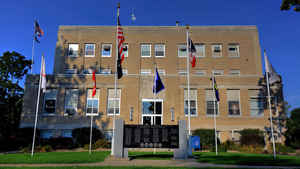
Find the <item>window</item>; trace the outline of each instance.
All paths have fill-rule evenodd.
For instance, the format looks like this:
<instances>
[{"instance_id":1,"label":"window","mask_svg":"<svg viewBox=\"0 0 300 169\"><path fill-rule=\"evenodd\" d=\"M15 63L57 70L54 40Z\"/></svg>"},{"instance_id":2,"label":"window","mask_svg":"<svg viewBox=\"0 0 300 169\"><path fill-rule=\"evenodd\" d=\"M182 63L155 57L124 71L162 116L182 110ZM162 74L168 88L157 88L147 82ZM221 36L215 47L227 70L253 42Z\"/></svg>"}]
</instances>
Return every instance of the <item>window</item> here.
<instances>
[{"instance_id":1,"label":"window","mask_svg":"<svg viewBox=\"0 0 300 169\"><path fill-rule=\"evenodd\" d=\"M250 90L248 91L249 97L250 114L253 117L260 117L264 115L264 109L265 101L263 96L262 91L258 90Z\"/></svg>"},{"instance_id":2,"label":"window","mask_svg":"<svg viewBox=\"0 0 300 169\"><path fill-rule=\"evenodd\" d=\"M166 75L166 73L164 69L158 69L159 76L160 75Z\"/></svg>"},{"instance_id":3,"label":"window","mask_svg":"<svg viewBox=\"0 0 300 169\"><path fill-rule=\"evenodd\" d=\"M222 57L222 45L220 44L214 44L216 45L212 45L212 57Z\"/></svg>"},{"instance_id":4,"label":"window","mask_svg":"<svg viewBox=\"0 0 300 169\"><path fill-rule=\"evenodd\" d=\"M47 90L46 91L44 97L44 109L43 113L46 114L54 114L56 110L56 102L57 90L55 89L49 89Z\"/></svg>"},{"instance_id":5,"label":"window","mask_svg":"<svg viewBox=\"0 0 300 169\"><path fill-rule=\"evenodd\" d=\"M77 111L78 98L79 94L79 90L77 89L66 89L65 98L65 115L74 115Z\"/></svg>"},{"instance_id":6,"label":"window","mask_svg":"<svg viewBox=\"0 0 300 169\"><path fill-rule=\"evenodd\" d=\"M216 102L215 94L213 90L209 89L210 90L206 90L206 114L210 116L214 115L216 113L217 116L219 113L219 106L217 100Z\"/></svg>"},{"instance_id":7,"label":"window","mask_svg":"<svg viewBox=\"0 0 300 169\"><path fill-rule=\"evenodd\" d=\"M241 115L240 108L240 90L227 90L227 94L228 106L229 110L228 111L230 116L239 116Z\"/></svg>"},{"instance_id":8,"label":"window","mask_svg":"<svg viewBox=\"0 0 300 169\"><path fill-rule=\"evenodd\" d=\"M41 138L45 139L49 139L54 136L54 132L56 132L54 130L44 129L43 128L40 132Z\"/></svg>"},{"instance_id":9,"label":"window","mask_svg":"<svg viewBox=\"0 0 300 169\"><path fill-rule=\"evenodd\" d=\"M108 115L113 115L114 113L114 107L116 110L116 115L119 115L120 113L120 101L121 93L121 89L117 89L117 94L115 97L115 89L108 89L108 102L107 111Z\"/></svg>"},{"instance_id":10,"label":"window","mask_svg":"<svg viewBox=\"0 0 300 169\"><path fill-rule=\"evenodd\" d=\"M163 44L155 44L155 57L165 57L165 45Z\"/></svg>"},{"instance_id":11,"label":"window","mask_svg":"<svg viewBox=\"0 0 300 169\"><path fill-rule=\"evenodd\" d=\"M123 75L128 75L128 70L126 69L122 69Z\"/></svg>"},{"instance_id":12,"label":"window","mask_svg":"<svg viewBox=\"0 0 300 169\"><path fill-rule=\"evenodd\" d=\"M197 90L195 89L191 89L190 92L190 112L192 116L197 116ZM184 109L185 115L188 115L188 90L185 89L184 92Z\"/></svg>"},{"instance_id":13,"label":"window","mask_svg":"<svg viewBox=\"0 0 300 169\"><path fill-rule=\"evenodd\" d=\"M236 76L240 76L240 70L230 70L229 73L229 75Z\"/></svg>"},{"instance_id":14,"label":"window","mask_svg":"<svg viewBox=\"0 0 300 169\"><path fill-rule=\"evenodd\" d=\"M178 57L186 57L187 55L187 53L186 44L181 44L179 45L178 46Z\"/></svg>"},{"instance_id":15,"label":"window","mask_svg":"<svg viewBox=\"0 0 300 169\"><path fill-rule=\"evenodd\" d=\"M94 57L95 55L95 44L85 44L85 56L88 57Z\"/></svg>"},{"instance_id":16,"label":"window","mask_svg":"<svg viewBox=\"0 0 300 169\"><path fill-rule=\"evenodd\" d=\"M93 74L94 69L90 68L86 69L82 72L85 74Z\"/></svg>"},{"instance_id":17,"label":"window","mask_svg":"<svg viewBox=\"0 0 300 169\"><path fill-rule=\"evenodd\" d=\"M72 138L72 130L70 129L63 129L62 132L62 137L67 138Z\"/></svg>"},{"instance_id":18,"label":"window","mask_svg":"<svg viewBox=\"0 0 300 169\"><path fill-rule=\"evenodd\" d=\"M104 57L111 57L112 45L113 44L102 44L102 49L101 56Z\"/></svg>"},{"instance_id":19,"label":"window","mask_svg":"<svg viewBox=\"0 0 300 169\"><path fill-rule=\"evenodd\" d=\"M123 47L123 49L124 57L128 57L128 44L124 44Z\"/></svg>"},{"instance_id":20,"label":"window","mask_svg":"<svg viewBox=\"0 0 300 169\"><path fill-rule=\"evenodd\" d=\"M228 56L231 57L240 57L239 50L239 45L235 44L229 44L228 47Z\"/></svg>"},{"instance_id":21,"label":"window","mask_svg":"<svg viewBox=\"0 0 300 169\"><path fill-rule=\"evenodd\" d=\"M152 73L151 69L141 69L141 73L139 74L144 75L149 75L147 76L152 75Z\"/></svg>"},{"instance_id":22,"label":"window","mask_svg":"<svg viewBox=\"0 0 300 169\"><path fill-rule=\"evenodd\" d=\"M213 75L216 76L220 76L224 75L224 70L213 70Z\"/></svg>"},{"instance_id":23,"label":"window","mask_svg":"<svg viewBox=\"0 0 300 169\"><path fill-rule=\"evenodd\" d=\"M77 73L77 69L66 69L64 70L65 74L76 74Z\"/></svg>"},{"instance_id":24,"label":"window","mask_svg":"<svg viewBox=\"0 0 300 169\"><path fill-rule=\"evenodd\" d=\"M205 57L205 45L203 44L195 44L196 52L196 57L201 57L199 58L204 57Z\"/></svg>"},{"instance_id":25,"label":"window","mask_svg":"<svg viewBox=\"0 0 300 169\"><path fill-rule=\"evenodd\" d=\"M98 89L97 88L96 93L94 97L92 96L93 90L94 89L89 89L87 90L87 94L86 111L86 115L89 116L94 115L98 115L98 106L99 100L100 90Z\"/></svg>"},{"instance_id":26,"label":"window","mask_svg":"<svg viewBox=\"0 0 300 169\"><path fill-rule=\"evenodd\" d=\"M79 45L77 44L69 44L68 49L68 56L71 57L77 57L78 55L78 51Z\"/></svg>"},{"instance_id":27,"label":"window","mask_svg":"<svg viewBox=\"0 0 300 169\"><path fill-rule=\"evenodd\" d=\"M108 75L112 74L112 73L111 69L104 68L100 68L99 71L100 74Z\"/></svg>"},{"instance_id":28,"label":"window","mask_svg":"<svg viewBox=\"0 0 300 169\"><path fill-rule=\"evenodd\" d=\"M186 76L187 75L187 71L185 70L178 70L178 74L181 76Z\"/></svg>"},{"instance_id":29,"label":"window","mask_svg":"<svg viewBox=\"0 0 300 169\"><path fill-rule=\"evenodd\" d=\"M206 75L206 71L204 70L196 70L195 75L200 76L205 76Z\"/></svg>"},{"instance_id":30,"label":"window","mask_svg":"<svg viewBox=\"0 0 300 169\"><path fill-rule=\"evenodd\" d=\"M151 57L151 44L141 44L141 57Z\"/></svg>"}]
</instances>

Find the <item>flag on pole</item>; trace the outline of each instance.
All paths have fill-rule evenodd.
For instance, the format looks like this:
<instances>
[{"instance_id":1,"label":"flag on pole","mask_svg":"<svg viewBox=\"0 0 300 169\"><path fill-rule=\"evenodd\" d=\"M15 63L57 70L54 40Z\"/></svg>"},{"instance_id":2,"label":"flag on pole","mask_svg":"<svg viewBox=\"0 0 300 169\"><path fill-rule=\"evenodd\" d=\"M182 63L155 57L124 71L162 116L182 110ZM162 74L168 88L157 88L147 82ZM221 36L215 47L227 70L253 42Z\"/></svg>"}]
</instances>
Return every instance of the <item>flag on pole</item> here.
<instances>
[{"instance_id":1,"label":"flag on pole","mask_svg":"<svg viewBox=\"0 0 300 169\"><path fill-rule=\"evenodd\" d=\"M212 78L214 84L213 88L214 86L215 96L215 97L218 102L220 101L218 88L217 85L214 75Z\"/></svg>"},{"instance_id":2,"label":"flag on pole","mask_svg":"<svg viewBox=\"0 0 300 169\"><path fill-rule=\"evenodd\" d=\"M118 79L122 78L123 74L122 69L122 65L121 65L124 59L125 52L123 51L124 47L124 43L125 39L123 34L123 30L120 23L119 12L119 8L120 8L118 5L117 21L117 39L118 39L117 41L118 52L117 67Z\"/></svg>"},{"instance_id":3,"label":"flag on pole","mask_svg":"<svg viewBox=\"0 0 300 169\"><path fill-rule=\"evenodd\" d=\"M192 67L195 67L196 63L196 49L190 37L188 37L188 44L189 50L188 48L189 52L189 56L190 62L192 65Z\"/></svg>"},{"instance_id":4,"label":"flag on pole","mask_svg":"<svg viewBox=\"0 0 300 169\"><path fill-rule=\"evenodd\" d=\"M96 81L95 72L96 72L94 69L93 73L93 77L92 78L94 82L93 93L92 91L92 96L93 98L96 94Z\"/></svg>"},{"instance_id":5,"label":"flag on pole","mask_svg":"<svg viewBox=\"0 0 300 169\"><path fill-rule=\"evenodd\" d=\"M41 83L41 87L44 93L45 91L46 93L46 78L45 67L45 63L44 56L42 56L41 71L41 77L42 77L41 81L42 79Z\"/></svg>"},{"instance_id":6,"label":"flag on pole","mask_svg":"<svg viewBox=\"0 0 300 169\"><path fill-rule=\"evenodd\" d=\"M155 77L153 87L153 93L154 93L156 94L165 89L164 85L161 80L161 79L157 70L157 69L156 67Z\"/></svg>"},{"instance_id":7,"label":"flag on pole","mask_svg":"<svg viewBox=\"0 0 300 169\"><path fill-rule=\"evenodd\" d=\"M280 81L280 76L278 75L273 67L269 61L267 55L266 56L266 51L264 51L265 68L266 73L268 73L269 77L269 83L272 84L276 82Z\"/></svg>"},{"instance_id":8,"label":"flag on pole","mask_svg":"<svg viewBox=\"0 0 300 169\"><path fill-rule=\"evenodd\" d=\"M40 27L37 21L35 19L35 24L34 28L35 26L34 30L35 28L34 33L34 38L36 42L40 43L39 39L37 38L43 36L44 34L44 32Z\"/></svg>"}]
</instances>

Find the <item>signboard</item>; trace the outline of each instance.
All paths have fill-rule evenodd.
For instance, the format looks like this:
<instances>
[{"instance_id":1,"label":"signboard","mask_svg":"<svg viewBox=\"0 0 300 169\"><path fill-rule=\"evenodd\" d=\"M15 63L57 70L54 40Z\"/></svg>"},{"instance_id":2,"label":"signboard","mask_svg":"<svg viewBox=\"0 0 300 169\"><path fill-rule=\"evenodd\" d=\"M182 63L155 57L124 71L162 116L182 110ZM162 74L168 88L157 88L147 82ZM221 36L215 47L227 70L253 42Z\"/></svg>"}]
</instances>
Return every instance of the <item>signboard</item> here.
<instances>
[{"instance_id":1,"label":"signboard","mask_svg":"<svg viewBox=\"0 0 300 169\"><path fill-rule=\"evenodd\" d=\"M179 148L179 129L178 125L124 125L124 135L123 142L124 148Z\"/></svg>"}]
</instances>

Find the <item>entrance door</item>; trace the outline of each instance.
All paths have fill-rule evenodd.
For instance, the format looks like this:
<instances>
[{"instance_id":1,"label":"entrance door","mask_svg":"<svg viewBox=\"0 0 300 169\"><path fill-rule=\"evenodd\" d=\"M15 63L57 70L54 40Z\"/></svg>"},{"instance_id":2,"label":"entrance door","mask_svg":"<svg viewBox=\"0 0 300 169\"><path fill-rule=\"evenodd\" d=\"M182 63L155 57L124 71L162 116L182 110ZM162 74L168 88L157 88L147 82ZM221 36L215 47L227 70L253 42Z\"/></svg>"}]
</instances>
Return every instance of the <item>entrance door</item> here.
<instances>
[{"instance_id":1,"label":"entrance door","mask_svg":"<svg viewBox=\"0 0 300 169\"><path fill-rule=\"evenodd\" d=\"M163 111L162 113L163 107L163 101L160 99L143 99L142 102L142 124L147 125L162 125L163 120L162 119Z\"/></svg>"}]
</instances>

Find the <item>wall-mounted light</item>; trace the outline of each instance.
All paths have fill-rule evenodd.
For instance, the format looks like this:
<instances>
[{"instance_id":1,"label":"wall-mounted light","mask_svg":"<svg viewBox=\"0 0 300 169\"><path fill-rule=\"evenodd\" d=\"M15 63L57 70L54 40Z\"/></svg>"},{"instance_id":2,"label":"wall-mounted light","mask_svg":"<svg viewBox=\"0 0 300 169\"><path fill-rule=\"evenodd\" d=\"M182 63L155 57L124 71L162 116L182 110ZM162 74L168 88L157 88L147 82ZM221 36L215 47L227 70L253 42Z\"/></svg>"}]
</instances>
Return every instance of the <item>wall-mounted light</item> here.
<instances>
[{"instance_id":1,"label":"wall-mounted light","mask_svg":"<svg viewBox=\"0 0 300 169\"><path fill-rule=\"evenodd\" d=\"M173 106L170 110L171 114L171 121L174 121L175 117L173 116L175 116L174 114L174 110Z\"/></svg>"},{"instance_id":2,"label":"wall-mounted light","mask_svg":"<svg viewBox=\"0 0 300 169\"><path fill-rule=\"evenodd\" d=\"M133 121L133 114L134 108L132 107L130 107L130 121Z\"/></svg>"}]
</instances>

